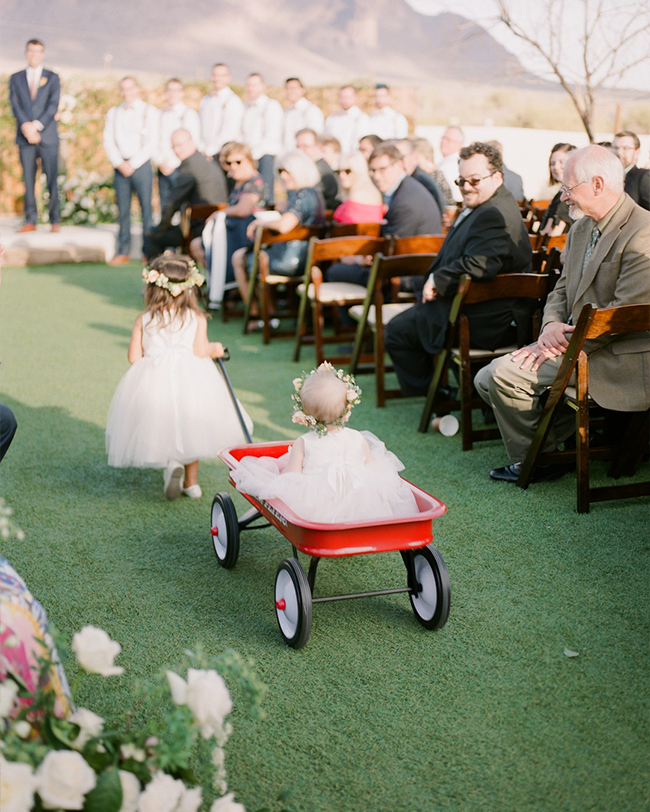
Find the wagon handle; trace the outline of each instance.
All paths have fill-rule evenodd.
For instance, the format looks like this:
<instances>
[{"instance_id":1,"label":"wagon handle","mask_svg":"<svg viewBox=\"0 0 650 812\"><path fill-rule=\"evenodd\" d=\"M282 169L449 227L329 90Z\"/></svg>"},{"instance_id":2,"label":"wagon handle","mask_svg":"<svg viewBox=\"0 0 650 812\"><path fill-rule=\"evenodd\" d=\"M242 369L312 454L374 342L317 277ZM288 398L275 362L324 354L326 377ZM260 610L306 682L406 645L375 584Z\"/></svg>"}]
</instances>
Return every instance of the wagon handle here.
<instances>
[{"instance_id":1,"label":"wagon handle","mask_svg":"<svg viewBox=\"0 0 650 812\"><path fill-rule=\"evenodd\" d=\"M226 383L231 399L237 415L245 437L248 443L252 443L252 438L249 432L242 414L230 380L224 366L223 361L226 361L230 359L230 354L228 349L224 346L224 353L222 357L214 359L216 363L219 367Z\"/></svg>"}]
</instances>

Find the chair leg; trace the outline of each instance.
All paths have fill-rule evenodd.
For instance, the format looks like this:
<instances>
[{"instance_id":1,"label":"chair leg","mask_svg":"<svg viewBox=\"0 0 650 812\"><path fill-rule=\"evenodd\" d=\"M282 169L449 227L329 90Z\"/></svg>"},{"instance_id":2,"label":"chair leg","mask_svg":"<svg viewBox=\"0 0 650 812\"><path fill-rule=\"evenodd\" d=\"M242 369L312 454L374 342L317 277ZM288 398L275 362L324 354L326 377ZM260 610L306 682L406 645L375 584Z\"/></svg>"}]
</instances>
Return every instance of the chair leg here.
<instances>
[{"instance_id":1,"label":"chair leg","mask_svg":"<svg viewBox=\"0 0 650 812\"><path fill-rule=\"evenodd\" d=\"M320 365L324 361L323 340L323 336L322 332L323 326L323 320L322 307L320 301L316 300L312 301L313 324L317 365Z\"/></svg>"},{"instance_id":2,"label":"chair leg","mask_svg":"<svg viewBox=\"0 0 650 812\"><path fill-rule=\"evenodd\" d=\"M577 513L589 513L590 498L589 467L590 460L589 455L590 446L589 429L589 408L585 391L585 396L579 398L576 421L576 457L577 479Z\"/></svg>"},{"instance_id":3,"label":"chair leg","mask_svg":"<svg viewBox=\"0 0 650 812\"><path fill-rule=\"evenodd\" d=\"M308 296L308 289L309 283L305 283L305 288L301 295L298 312L296 330L296 336L294 348L293 359L295 362L299 361L301 349L303 342L303 335L305 331L305 325L307 312Z\"/></svg>"},{"instance_id":4,"label":"chair leg","mask_svg":"<svg viewBox=\"0 0 650 812\"><path fill-rule=\"evenodd\" d=\"M460 383L461 395L461 420L462 442L462 451L472 450L473 446L472 423L472 388L471 363L468 354L463 353L461 359L460 375L461 379Z\"/></svg>"},{"instance_id":5,"label":"chair leg","mask_svg":"<svg viewBox=\"0 0 650 812\"><path fill-rule=\"evenodd\" d=\"M385 350L383 339L383 329L380 329L380 325L376 323L374 343L375 355L376 385L376 401L377 407L384 408L386 403L385 392L385 360L384 356Z\"/></svg>"}]
</instances>

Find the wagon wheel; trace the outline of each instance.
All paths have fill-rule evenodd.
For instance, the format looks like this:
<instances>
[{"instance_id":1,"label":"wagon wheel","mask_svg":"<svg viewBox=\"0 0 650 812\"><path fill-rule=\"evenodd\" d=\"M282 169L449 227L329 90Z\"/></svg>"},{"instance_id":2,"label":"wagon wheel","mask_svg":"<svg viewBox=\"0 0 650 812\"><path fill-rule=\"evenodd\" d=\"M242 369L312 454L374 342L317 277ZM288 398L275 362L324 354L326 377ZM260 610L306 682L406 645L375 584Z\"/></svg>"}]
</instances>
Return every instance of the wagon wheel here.
<instances>
[{"instance_id":1,"label":"wagon wheel","mask_svg":"<svg viewBox=\"0 0 650 812\"><path fill-rule=\"evenodd\" d=\"M434 630L442 628L448 619L450 604L450 585L448 572L441 554L433 545L431 544L412 553L413 570L416 583L416 591L409 594L412 608L419 622L427 629Z\"/></svg>"},{"instance_id":2,"label":"wagon wheel","mask_svg":"<svg viewBox=\"0 0 650 812\"><path fill-rule=\"evenodd\" d=\"M236 510L231 498L227 493L217 493L213 500L211 511L211 523L210 530L215 553L218 561L221 566L228 569L235 566L239 552L239 527Z\"/></svg>"},{"instance_id":3,"label":"wagon wheel","mask_svg":"<svg viewBox=\"0 0 650 812\"><path fill-rule=\"evenodd\" d=\"M308 641L311 629L312 619L312 601L311 592L305 572L297 559L293 558L287 558L279 566L276 574L275 589L275 600L276 614L281 633L286 643L296 649L303 647Z\"/></svg>"}]
</instances>

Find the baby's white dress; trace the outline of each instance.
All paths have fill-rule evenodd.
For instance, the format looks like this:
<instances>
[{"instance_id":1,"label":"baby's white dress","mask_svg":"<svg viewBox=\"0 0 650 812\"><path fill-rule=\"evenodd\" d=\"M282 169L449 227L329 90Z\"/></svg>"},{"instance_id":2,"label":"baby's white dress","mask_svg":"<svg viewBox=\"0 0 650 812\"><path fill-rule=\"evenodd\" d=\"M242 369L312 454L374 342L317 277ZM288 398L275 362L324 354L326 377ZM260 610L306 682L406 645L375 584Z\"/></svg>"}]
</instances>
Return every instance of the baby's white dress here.
<instances>
[{"instance_id":1,"label":"baby's white dress","mask_svg":"<svg viewBox=\"0 0 650 812\"><path fill-rule=\"evenodd\" d=\"M194 353L193 346L198 323L196 313L188 311L183 322L179 316L167 313L153 321L149 313L144 313L142 339L144 356L133 364L119 383L109 409L106 431L106 446L109 466L165 468L172 459L185 464L201 459L215 458L224 447L246 442L223 376L210 357L199 358ZM239 404L250 433L253 428L252 420Z\"/></svg>"},{"instance_id":2,"label":"baby's white dress","mask_svg":"<svg viewBox=\"0 0 650 812\"><path fill-rule=\"evenodd\" d=\"M302 473L281 473L289 455L277 458L245 456L230 474L239 491L264 500L279 499L301 518L316 523L352 523L418 514L418 508L410 487L398 474L404 467L397 457L372 433L365 431L361 432L345 427L320 436L312 431L302 436L305 450ZM366 464L366 442L374 459Z\"/></svg>"}]
</instances>

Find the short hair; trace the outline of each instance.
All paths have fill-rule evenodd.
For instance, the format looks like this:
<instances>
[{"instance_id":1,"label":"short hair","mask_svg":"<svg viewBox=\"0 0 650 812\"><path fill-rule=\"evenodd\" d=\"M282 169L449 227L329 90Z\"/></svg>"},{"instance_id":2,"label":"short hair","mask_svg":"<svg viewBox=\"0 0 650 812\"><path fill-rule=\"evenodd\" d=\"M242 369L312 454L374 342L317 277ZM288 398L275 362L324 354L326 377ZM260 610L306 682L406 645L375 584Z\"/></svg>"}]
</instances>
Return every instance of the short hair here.
<instances>
[{"instance_id":1,"label":"short hair","mask_svg":"<svg viewBox=\"0 0 650 812\"><path fill-rule=\"evenodd\" d=\"M485 142L488 145L492 146L500 152L503 157L503 148L502 143L497 140L493 139Z\"/></svg>"},{"instance_id":2,"label":"short hair","mask_svg":"<svg viewBox=\"0 0 650 812\"><path fill-rule=\"evenodd\" d=\"M347 409L347 395L348 387L346 383L338 378L334 371L323 366L313 371L305 378L300 394L304 413L313 417L318 421L326 424L331 424L344 415Z\"/></svg>"},{"instance_id":3,"label":"short hair","mask_svg":"<svg viewBox=\"0 0 650 812\"><path fill-rule=\"evenodd\" d=\"M459 136L454 140L458 140L461 143L463 143L465 138L464 133L460 126L456 125L449 125L445 130L444 134L450 131L456 132Z\"/></svg>"},{"instance_id":4,"label":"short hair","mask_svg":"<svg viewBox=\"0 0 650 812\"><path fill-rule=\"evenodd\" d=\"M352 85L351 84L347 84L342 86L338 89L341 91L350 88L348 89L352 89L355 93L357 92L356 88Z\"/></svg>"},{"instance_id":5,"label":"short hair","mask_svg":"<svg viewBox=\"0 0 650 812\"><path fill-rule=\"evenodd\" d=\"M360 137L359 142L366 140L370 141L373 147L373 149L381 143L382 143L383 139L374 133L371 133Z\"/></svg>"},{"instance_id":6,"label":"short hair","mask_svg":"<svg viewBox=\"0 0 650 812\"><path fill-rule=\"evenodd\" d=\"M171 77L173 78L168 79L165 85L166 89L172 83L181 85L181 87L184 87L182 80L176 77Z\"/></svg>"},{"instance_id":7,"label":"short hair","mask_svg":"<svg viewBox=\"0 0 650 812\"><path fill-rule=\"evenodd\" d=\"M304 135L309 134L313 135L316 143L318 141L319 137L317 132L311 128L302 128L295 133L296 139L300 135Z\"/></svg>"},{"instance_id":8,"label":"short hair","mask_svg":"<svg viewBox=\"0 0 650 812\"><path fill-rule=\"evenodd\" d=\"M302 89L304 86L300 79L297 77L290 77L285 80L285 85L290 82L298 82Z\"/></svg>"},{"instance_id":9,"label":"short hair","mask_svg":"<svg viewBox=\"0 0 650 812\"><path fill-rule=\"evenodd\" d=\"M403 156L402 154L392 141L383 141L374 148L368 160L369 164L377 158L385 156L389 157L393 161L403 161Z\"/></svg>"},{"instance_id":10,"label":"short hair","mask_svg":"<svg viewBox=\"0 0 650 812\"><path fill-rule=\"evenodd\" d=\"M386 89L388 92L389 89L388 85L384 83L377 83L375 86L375 90L384 89Z\"/></svg>"},{"instance_id":11,"label":"short hair","mask_svg":"<svg viewBox=\"0 0 650 812\"><path fill-rule=\"evenodd\" d=\"M128 80L133 81L136 85L140 86L135 76L131 75L125 75L119 82L119 86L123 83Z\"/></svg>"},{"instance_id":12,"label":"short hair","mask_svg":"<svg viewBox=\"0 0 650 812\"><path fill-rule=\"evenodd\" d=\"M324 135L319 138L323 147L327 146L331 148L336 152L340 153L342 148L340 141L336 137L329 135Z\"/></svg>"},{"instance_id":13,"label":"short hair","mask_svg":"<svg viewBox=\"0 0 650 812\"><path fill-rule=\"evenodd\" d=\"M549 185L553 185L557 182L553 176L550 167L551 162L553 154L557 152L568 153L576 150L578 148L576 146L567 142L557 142L552 148L549 157Z\"/></svg>"},{"instance_id":14,"label":"short hair","mask_svg":"<svg viewBox=\"0 0 650 812\"><path fill-rule=\"evenodd\" d=\"M220 62L218 62L213 64L211 70L214 70L214 68L221 67L225 67L228 71L230 74L230 68L226 63Z\"/></svg>"},{"instance_id":15,"label":"short hair","mask_svg":"<svg viewBox=\"0 0 650 812\"><path fill-rule=\"evenodd\" d=\"M495 172L503 173L503 162L501 154L499 150L485 142L480 142L476 141L468 146L461 149L459 153L459 160L466 160L470 158L474 155L484 155L487 159L490 168Z\"/></svg>"},{"instance_id":16,"label":"short hair","mask_svg":"<svg viewBox=\"0 0 650 812\"><path fill-rule=\"evenodd\" d=\"M625 174L623 166L619 158L611 149L593 144L574 151L569 158L572 163L572 170L576 183L590 182L594 177L601 177L607 189L613 192L622 193L624 188Z\"/></svg>"},{"instance_id":17,"label":"short hair","mask_svg":"<svg viewBox=\"0 0 650 812\"><path fill-rule=\"evenodd\" d=\"M219 158L227 159L231 154L236 153L242 154L246 159L250 161L254 168L257 169L258 165L258 161L254 159L250 147L246 144L240 142L232 141L225 143L219 154Z\"/></svg>"},{"instance_id":18,"label":"short hair","mask_svg":"<svg viewBox=\"0 0 650 812\"><path fill-rule=\"evenodd\" d=\"M319 185L321 178L320 173L314 161L301 150L293 150L281 156L278 165L278 169L283 168L292 176L297 188L315 187Z\"/></svg>"},{"instance_id":19,"label":"short hair","mask_svg":"<svg viewBox=\"0 0 650 812\"><path fill-rule=\"evenodd\" d=\"M260 82L264 83L264 79L261 73L255 71L253 72L252 72L247 75L247 79L254 78L252 77L257 77L262 81Z\"/></svg>"},{"instance_id":20,"label":"short hair","mask_svg":"<svg viewBox=\"0 0 650 812\"><path fill-rule=\"evenodd\" d=\"M420 137L414 137L411 139L415 151L424 158L428 160L433 161L434 156L433 147L428 139Z\"/></svg>"},{"instance_id":21,"label":"short hair","mask_svg":"<svg viewBox=\"0 0 650 812\"><path fill-rule=\"evenodd\" d=\"M26 44L25 49L26 47L26 50L29 45L36 45L45 48L45 47L44 43L40 40L35 38L29 40Z\"/></svg>"},{"instance_id":22,"label":"short hair","mask_svg":"<svg viewBox=\"0 0 650 812\"><path fill-rule=\"evenodd\" d=\"M636 133L628 130L624 130L616 134L613 138L629 137L633 139L635 149L640 149L641 145L640 141Z\"/></svg>"},{"instance_id":23,"label":"short hair","mask_svg":"<svg viewBox=\"0 0 650 812\"><path fill-rule=\"evenodd\" d=\"M398 145L403 144L407 145L407 149L406 156L411 154L416 150L411 139L407 137L395 139L391 142L397 147L401 154L401 151Z\"/></svg>"}]
</instances>

